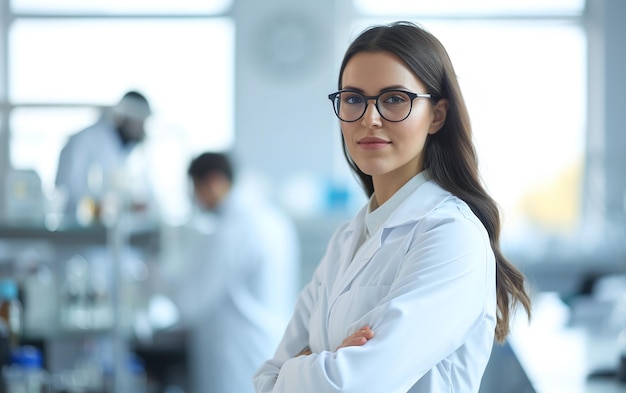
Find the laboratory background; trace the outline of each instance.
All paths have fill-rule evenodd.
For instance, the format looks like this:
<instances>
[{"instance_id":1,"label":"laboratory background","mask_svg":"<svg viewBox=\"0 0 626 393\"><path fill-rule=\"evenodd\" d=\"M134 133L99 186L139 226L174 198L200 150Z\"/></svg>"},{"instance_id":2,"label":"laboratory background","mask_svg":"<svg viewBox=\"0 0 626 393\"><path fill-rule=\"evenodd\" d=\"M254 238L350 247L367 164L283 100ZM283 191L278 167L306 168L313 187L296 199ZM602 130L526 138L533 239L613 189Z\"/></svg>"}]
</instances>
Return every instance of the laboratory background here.
<instances>
[{"instance_id":1,"label":"laboratory background","mask_svg":"<svg viewBox=\"0 0 626 393\"><path fill-rule=\"evenodd\" d=\"M299 243L298 289L309 280L334 229L360 209L366 198L342 157L339 125L327 96L335 90L340 61L350 41L368 25L406 19L421 24L441 40L452 58L469 108L484 184L503 210L503 252L527 277L534 301L531 323L520 312L507 343L495 346L481 386L481 393L605 393L626 391L626 23L625 0L386 0L58 0L0 0L0 308L2 345L22 349L23 362L6 360L2 375L6 383L14 383L26 373L51 392L145 392L190 393L188 332L179 307L165 291L167 278L179 276L185 265L185 228L211 225L199 221L187 170L191 160L204 151L229 152L237 166L238 180L250 189L249 194L270 199L294 221ZM71 135L93 124L128 91L140 91L151 103L143 142L134 148L110 189L106 190L92 167L90 187L77 206L68 209L66 192L55 183L60 152Z\"/></svg>"}]
</instances>

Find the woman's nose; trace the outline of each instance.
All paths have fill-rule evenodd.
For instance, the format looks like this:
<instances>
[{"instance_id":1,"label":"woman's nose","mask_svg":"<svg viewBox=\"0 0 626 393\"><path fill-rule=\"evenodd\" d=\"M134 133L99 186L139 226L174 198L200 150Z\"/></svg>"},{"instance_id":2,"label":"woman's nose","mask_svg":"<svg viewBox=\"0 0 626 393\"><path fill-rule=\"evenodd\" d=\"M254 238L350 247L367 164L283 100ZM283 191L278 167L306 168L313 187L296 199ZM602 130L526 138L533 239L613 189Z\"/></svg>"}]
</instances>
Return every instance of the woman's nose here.
<instances>
[{"instance_id":1,"label":"woman's nose","mask_svg":"<svg viewBox=\"0 0 626 393\"><path fill-rule=\"evenodd\" d=\"M366 104L365 112L362 118L363 123L367 126L380 126L382 123L380 114L375 104L375 100L369 100Z\"/></svg>"}]
</instances>

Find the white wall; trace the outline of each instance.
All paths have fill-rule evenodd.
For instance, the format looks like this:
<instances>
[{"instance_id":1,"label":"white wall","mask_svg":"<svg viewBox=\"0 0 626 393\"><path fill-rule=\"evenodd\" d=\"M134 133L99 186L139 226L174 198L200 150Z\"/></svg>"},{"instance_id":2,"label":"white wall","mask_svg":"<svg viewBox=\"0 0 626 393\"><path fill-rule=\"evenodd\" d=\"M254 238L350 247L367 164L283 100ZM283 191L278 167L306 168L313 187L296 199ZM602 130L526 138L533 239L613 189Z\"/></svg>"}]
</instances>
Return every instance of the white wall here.
<instances>
[{"instance_id":1,"label":"white wall","mask_svg":"<svg viewBox=\"0 0 626 393\"><path fill-rule=\"evenodd\" d=\"M336 2L332 0L306 0L295 2L287 0L268 0L260 3L255 0L235 0L234 16L237 28L236 46L235 111L235 156L242 167L260 172L266 176L273 187L283 188L291 178L304 176L325 177L332 176L336 165L336 152L340 145L338 125L326 96L335 89L336 71L334 51L335 27L333 18L336 10Z\"/></svg>"}]
</instances>

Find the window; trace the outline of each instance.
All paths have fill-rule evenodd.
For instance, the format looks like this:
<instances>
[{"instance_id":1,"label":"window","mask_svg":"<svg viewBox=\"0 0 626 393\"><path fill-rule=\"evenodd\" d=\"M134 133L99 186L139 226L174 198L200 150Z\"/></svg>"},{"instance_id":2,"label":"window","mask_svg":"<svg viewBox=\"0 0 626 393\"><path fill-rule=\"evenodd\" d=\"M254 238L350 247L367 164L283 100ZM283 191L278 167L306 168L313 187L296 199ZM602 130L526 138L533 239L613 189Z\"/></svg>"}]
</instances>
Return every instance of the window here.
<instances>
[{"instance_id":1,"label":"window","mask_svg":"<svg viewBox=\"0 0 626 393\"><path fill-rule=\"evenodd\" d=\"M150 102L154 113L147 125L148 139L146 145L151 162L156 194L166 208L179 210L169 215L182 216L188 209L186 166L192 156L203 150L227 150L234 143L234 23L230 18L205 16L183 17L94 17L70 16L33 17L18 15L10 27L8 38L9 93L7 98L15 108L9 113L11 166L20 169L35 169L41 178L45 192L53 187L58 155L67 137L95 121L99 114L98 107L115 104L125 92L132 89L144 93ZM61 12L65 14L88 12L92 14L145 12L160 13L167 11L168 2L82 1L51 2L34 0L14 0L12 4L19 12ZM229 2L223 0L211 2L172 2L183 10L202 12L223 10ZM133 9L123 6L119 4L133 4Z\"/></svg>"},{"instance_id":2,"label":"window","mask_svg":"<svg viewBox=\"0 0 626 393\"><path fill-rule=\"evenodd\" d=\"M481 17L445 18L443 6L462 6L459 1L413 2L394 0L384 5L397 13L406 6L407 11L402 19L409 19L421 24L442 41L452 59L468 106L483 179L489 191L500 205L503 213L503 240L505 247L516 249L537 238L569 239L579 228L581 213L582 180L584 167L586 112L586 49L585 33L578 19L563 16L581 14L583 2L579 1L558 1L549 4L565 6L560 10L547 10L532 2L524 2L538 7L523 9L525 17L515 18L521 12L519 8L505 9L503 3L490 11L499 15L485 15L487 7L481 10ZM380 11L376 1L355 0L365 13ZM357 33L367 26L389 20L364 19L352 30ZM410 12L421 11L430 6L425 18L409 18ZM476 6L495 6L492 1L479 1ZM561 17L537 18L528 15L550 15L555 13ZM535 244L535 249L540 251L542 244Z\"/></svg>"},{"instance_id":3,"label":"window","mask_svg":"<svg viewBox=\"0 0 626 393\"><path fill-rule=\"evenodd\" d=\"M16 12L45 13L49 14L54 13L83 14L87 13L100 14L130 14L134 13L174 15L185 14L217 14L225 12L232 2L231 0L131 0L66 0L60 1L40 0L11 0L12 7Z\"/></svg>"},{"instance_id":4,"label":"window","mask_svg":"<svg viewBox=\"0 0 626 393\"><path fill-rule=\"evenodd\" d=\"M580 192L584 152L586 97L584 36L579 26L570 24L537 22L487 22L486 21L449 24L432 22L426 25L446 46L455 65L470 113L482 174L487 187L503 209L505 222L504 229L511 236L531 225L547 232L567 233L577 228L580 211ZM482 43L468 46L467 42Z\"/></svg>"},{"instance_id":5,"label":"window","mask_svg":"<svg viewBox=\"0 0 626 393\"><path fill-rule=\"evenodd\" d=\"M554 0L550 1L538 0L475 0L471 1L459 0L418 1L410 0L390 0L383 2L376 0L354 0L356 8L365 14L374 15L411 15L423 17L435 17L445 19L446 17L459 16L469 18L478 16L487 17L500 16L517 17L521 15L541 17L552 16L560 17L565 16L579 16L583 11L585 4L585 0Z\"/></svg>"}]
</instances>

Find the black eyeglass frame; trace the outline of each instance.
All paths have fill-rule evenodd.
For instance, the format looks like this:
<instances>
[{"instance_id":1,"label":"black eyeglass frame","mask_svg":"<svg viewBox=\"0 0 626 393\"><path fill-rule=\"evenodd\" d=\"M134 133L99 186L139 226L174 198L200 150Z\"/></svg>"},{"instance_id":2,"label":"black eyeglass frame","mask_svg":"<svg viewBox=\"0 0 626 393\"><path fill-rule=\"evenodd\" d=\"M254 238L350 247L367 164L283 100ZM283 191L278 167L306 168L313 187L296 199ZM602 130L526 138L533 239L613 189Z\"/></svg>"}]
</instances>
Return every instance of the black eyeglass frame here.
<instances>
[{"instance_id":1,"label":"black eyeglass frame","mask_svg":"<svg viewBox=\"0 0 626 393\"><path fill-rule=\"evenodd\" d=\"M328 97L332 104L334 112L338 119L344 122L355 122L361 119L366 112L370 100L374 100L375 107L381 117L387 121L392 122L400 122L406 120L409 116L411 114L413 102L416 98L433 98L432 94L426 93L421 94L399 89L394 89L386 90L375 96L367 96L355 90L345 89L329 94ZM410 99L410 105L409 110L406 116L399 120L389 120L383 115L378 105L379 99L382 95L390 93L391 92L399 92L408 95ZM362 114L354 120L344 120L339 115L337 106L335 104L336 97L342 93L352 93L360 95L364 99L365 105Z\"/></svg>"}]
</instances>

